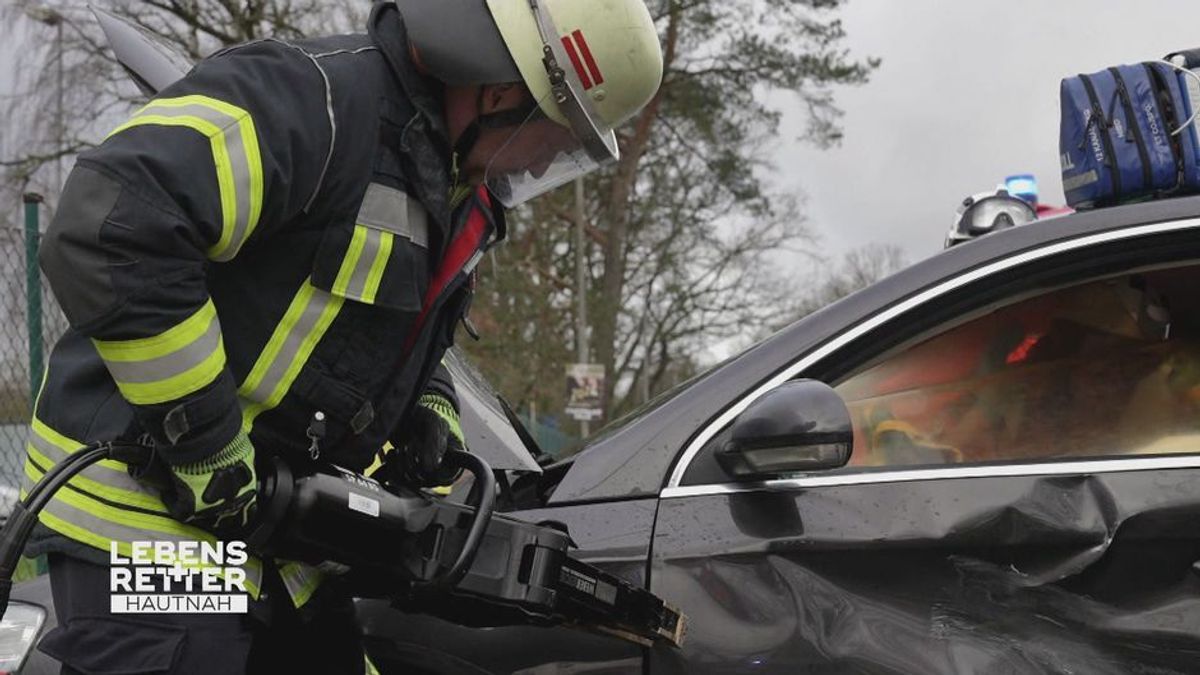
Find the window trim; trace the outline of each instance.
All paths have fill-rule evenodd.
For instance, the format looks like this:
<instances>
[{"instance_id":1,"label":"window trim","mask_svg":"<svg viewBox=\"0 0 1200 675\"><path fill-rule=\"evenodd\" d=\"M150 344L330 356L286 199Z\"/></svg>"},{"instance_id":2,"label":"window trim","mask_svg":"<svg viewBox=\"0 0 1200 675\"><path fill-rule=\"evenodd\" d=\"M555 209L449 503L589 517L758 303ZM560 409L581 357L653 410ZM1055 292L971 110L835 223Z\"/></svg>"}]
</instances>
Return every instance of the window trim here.
<instances>
[{"instance_id":1,"label":"window trim","mask_svg":"<svg viewBox=\"0 0 1200 675\"><path fill-rule=\"evenodd\" d=\"M748 394L744 395L701 429L684 448L660 496L691 496L695 493L720 494L750 490L772 489L777 485L808 487L825 484L819 479L836 479L844 482L830 484L855 484L846 481L853 475L870 475L873 479L860 482L885 482L906 480L901 474L912 474L912 469L855 474L826 475L755 483L726 483L682 487L681 482L692 462L705 445L757 399L784 383L794 378L860 337L939 297L992 275L1035 261L1092 246L1121 240L1200 228L1200 218L1190 218L1114 230L1075 238L1028 251L987 264L931 287L885 309L824 342L804 355ZM1025 464L1026 473L1012 475L1055 475L1048 468L1056 465ZM931 477L964 477L954 475L954 469L967 469L971 467L920 470ZM1200 457L1194 457L1188 466L1200 466ZM1108 467L1110 463L1130 460L1098 460ZM1040 471L1027 473L1037 467Z\"/></svg>"},{"instance_id":2,"label":"window trim","mask_svg":"<svg viewBox=\"0 0 1200 675\"><path fill-rule=\"evenodd\" d=\"M864 471L831 475L811 474L796 478L742 483L730 483L667 487L660 494L661 499L730 494L761 491L789 491L808 488L975 478L1026 477L1100 474L1169 469L1200 469L1200 445L1196 454L1181 454L1164 456L1124 457L1030 463L1000 464L982 464L946 467Z\"/></svg>"}]
</instances>

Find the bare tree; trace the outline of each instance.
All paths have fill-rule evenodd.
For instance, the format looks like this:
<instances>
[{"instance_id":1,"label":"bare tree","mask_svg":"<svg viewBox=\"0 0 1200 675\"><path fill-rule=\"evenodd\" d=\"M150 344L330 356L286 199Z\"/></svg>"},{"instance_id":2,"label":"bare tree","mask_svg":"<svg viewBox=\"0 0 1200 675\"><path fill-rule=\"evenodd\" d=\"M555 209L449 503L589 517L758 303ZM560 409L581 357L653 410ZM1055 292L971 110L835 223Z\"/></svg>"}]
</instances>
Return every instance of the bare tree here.
<instances>
[{"instance_id":1,"label":"bare tree","mask_svg":"<svg viewBox=\"0 0 1200 675\"><path fill-rule=\"evenodd\" d=\"M17 0L0 9L0 20L13 27L13 40L8 44L13 90L0 98L0 107L8 123L0 143L0 185L9 200L32 187L45 194L53 206L60 187L55 167L60 161L69 167L74 156L98 142L108 130L129 114L142 97L114 59L88 5L55 0L41 4L32 0ZM266 36L297 38L316 32L362 30L369 3L329 3L316 0L110 0L90 3L127 19L194 61L222 47ZM61 30L61 41L47 29ZM60 94L62 115L59 119Z\"/></svg>"},{"instance_id":2,"label":"bare tree","mask_svg":"<svg viewBox=\"0 0 1200 675\"><path fill-rule=\"evenodd\" d=\"M766 151L777 135L780 112L766 106L760 94L766 90L792 91L810 118L809 139L822 146L840 139L833 87L863 83L878 61L852 59L840 45L845 33L835 15L842 0L647 0L660 28L665 60L664 85L649 105L618 134L622 157L617 167L588 179L589 260L592 359L607 366L609 410L620 411L694 370L702 346L768 321L783 303L769 258L776 250L809 246L797 202L768 189ZM485 370L511 398L556 408L561 399L562 367L570 357L573 303L569 194L563 190L514 213L511 245L492 256L474 317L490 340L471 348L486 359ZM0 139L3 185L10 197L34 184L56 202L52 164L96 143L140 98L111 57L86 7L52 0L63 22L62 56L65 121L60 128L51 114L59 73L52 42L25 30L15 93L0 104L17 133ZM149 30L194 59L223 46L267 35L286 37L359 29L369 5L297 0L110 0L102 6ZM31 0L16 0L0 19L26 17Z\"/></svg>"},{"instance_id":3,"label":"bare tree","mask_svg":"<svg viewBox=\"0 0 1200 675\"><path fill-rule=\"evenodd\" d=\"M908 264L902 250L895 245L869 244L849 251L844 255L839 265L826 272L816 272L807 280L794 286L809 289L806 293L798 294L784 320L777 328L816 311L840 299L879 281L905 268Z\"/></svg>"},{"instance_id":4,"label":"bare tree","mask_svg":"<svg viewBox=\"0 0 1200 675\"><path fill-rule=\"evenodd\" d=\"M615 168L587 179L590 341L594 360L607 370L607 408L612 416L671 384L695 366L705 344L753 331L776 316L784 303L771 255L781 250L803 250L811 246L797 202L789 196L770 192L766 149L776 139L780 112L764 105L763 90L792 91L809 114L809 139L822 147L840 139L832 87L864 83L878 61L853 61L839 45L845 33L836 17L839 0L647 0L660 28L665 69L662 87L648 106L618 133L622 158ZM563 317L573 312L572 293L572 193L564 189L513 215L538 242L540 278L550 280L540 296ZM529 378L521 391L536 397L539 408L561 409L563 362L547 368L553 379ZM571 322L563 321L568 331L542 340L573 344ZM483 303L480 313L499 312ZM494 351L516 353L499 344Z\"/></svg>"},{"instance_id":5,"label":"bare tree","mask_svg":"<svg viewBox=\"0 0 1200 675\"><path fill-rule=\"evenodd\" d=\"M26 328L26 256L22 225L21 194L30 190L43 194L47 200L43 224L53 212L63 179L78 153L96 144L144 98L115 61L88 5L57 0L41 3L30 0L17 0L0 5L0 20L6 27L6 39L0 50L7 71L0 78L11 87L0 95L0 110L6 122L0 136L0 203L6 205L0 218L0 303L10 320L0 330L0 422L28 418L30 372ZM267 35L296 37L333 28L356 29L364 24L369 4L322 3L317 0L114 0L91 3L132 21L193 61L223 46ZM51 293L42 293L43 337L51 344L67 327Z\"/></svg>"},{"instance_id":6,"label":"bare tree","mask_svg":"<svg viewBox=\"0 0 1200 675\"><path fill-rule=\"evenodd\" d=\"M777 134L779 112L764 105L760 93L768 88L794 92L810 113L810 138L819 144L835 143L840 137L831 86L864 82L877 61L855 62L838 45L845 33L835 15L838 0L661 0L650 4L659 21L664 52L663 87L622 136L622 162L598 187L603 198L595 218L605 234L598 309L594 319L595 358L613 374L607 394L613 410L623 407L613 387L628 369L638 370L629 357L640 353L642 361L670 355L661 345L661 337L717 339L732 326L755 321L754 311L729 312L767 306L774 299L764 293L760 253L798 242L800 218L793 202L768 193L760 174L767 166L762 150ZM654 235L665 219L675 222L667 231L690 233L678 251L692 263L668 266L666 304L676 309L658 332L659 343L652 348L630 339L630 307L645 309L655 302L629 303L628 285L637 283L638 250L648 242L652 251L673 238ZM718 223L734 223L736 234L724 239L717 235ZM685 287L702 291L688 297Z\"/></svg>"}]
</instances>

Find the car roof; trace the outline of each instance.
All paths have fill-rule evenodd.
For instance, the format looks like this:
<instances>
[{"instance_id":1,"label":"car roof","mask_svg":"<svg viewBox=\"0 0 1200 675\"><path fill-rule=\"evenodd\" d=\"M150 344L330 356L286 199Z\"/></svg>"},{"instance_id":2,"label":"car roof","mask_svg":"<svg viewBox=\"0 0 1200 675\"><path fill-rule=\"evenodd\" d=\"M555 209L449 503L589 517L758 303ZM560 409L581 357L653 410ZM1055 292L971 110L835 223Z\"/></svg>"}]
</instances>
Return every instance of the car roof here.
<instances>
[{"instance_id":1,"label":"car roof","mask_svg":"<svg viewBox=\"0 0 1200 675\"><path fill-rule=\"evenodd\" d=\"M551 504L654 495L659 492L680 450L700 427L720 413L730 400L762 383L799 356L849 327L931 286L998 260L1071 239L1141 225L1200 217L1200 197L1186 197L1089 211L1049 219L988 235L941 252L799 320L694 381L668 401L626 425L613 428L594 440L580 453L550 499Z\"/></svg>"}]
</instances>

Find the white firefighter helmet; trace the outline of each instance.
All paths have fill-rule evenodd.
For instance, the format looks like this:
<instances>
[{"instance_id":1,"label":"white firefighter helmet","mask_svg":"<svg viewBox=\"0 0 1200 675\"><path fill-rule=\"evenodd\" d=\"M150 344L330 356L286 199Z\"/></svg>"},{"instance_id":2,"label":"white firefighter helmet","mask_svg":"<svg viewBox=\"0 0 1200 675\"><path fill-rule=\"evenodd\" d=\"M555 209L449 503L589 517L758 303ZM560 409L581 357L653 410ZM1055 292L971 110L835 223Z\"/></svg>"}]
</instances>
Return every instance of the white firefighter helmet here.
<instances>
[{"instance_id":1,"label":"white firefighter helmet","mask_svg":"<svg viewBox=\"0 0 1200 675\"><path fill-rule=\"evenodd\" d=\"M1010 194L1005 187L999 187L995 191L975 194L963 200L956 210L954 221L947 234L943 248L949 248L953 246L996 231L1030 223L1037 219L1036 210L1026 201Z\"/></svg>"},{"instance_id":2,"label":"white firefighter helmet","mask_svg":"<svg viewBox=\"0 0 1200 675\"><path fill-rule=\"evenodd\" d=\"M644 0L397 0L410 41L418 52L420 65L441 81L455 85L492 84L523 81L537 103L524 120L527 124L538 113L569 129L577 143L535 171L486 177L490 188L508 207L517 204L620 158L614 128L636 115L653 97L661 84L663 65L658 36Z\"/></svg>"}]
</instances>

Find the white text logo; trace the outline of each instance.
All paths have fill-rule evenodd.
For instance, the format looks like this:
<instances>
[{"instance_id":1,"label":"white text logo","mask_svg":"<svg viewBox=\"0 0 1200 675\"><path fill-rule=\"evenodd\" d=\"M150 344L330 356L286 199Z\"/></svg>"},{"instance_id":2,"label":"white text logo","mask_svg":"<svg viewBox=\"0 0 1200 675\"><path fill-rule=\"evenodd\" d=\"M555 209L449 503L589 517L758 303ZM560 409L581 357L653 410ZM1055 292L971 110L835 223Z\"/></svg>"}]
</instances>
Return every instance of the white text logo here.
<instances>
[{"instance_id":1,"label":"white text logo","mask_svg":"<svg viewBox=\"0 0 1200 675\"><path fill-rule=\"evenodd\" d=\"M246 571L241 567L248 561L244 542L150 541L134 541L128 547L113 541L110 550L111 613L215 613L226 614L247 613Z\"/></svg>"}]
</instances>

